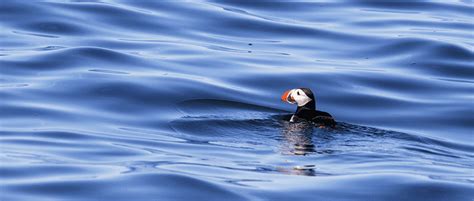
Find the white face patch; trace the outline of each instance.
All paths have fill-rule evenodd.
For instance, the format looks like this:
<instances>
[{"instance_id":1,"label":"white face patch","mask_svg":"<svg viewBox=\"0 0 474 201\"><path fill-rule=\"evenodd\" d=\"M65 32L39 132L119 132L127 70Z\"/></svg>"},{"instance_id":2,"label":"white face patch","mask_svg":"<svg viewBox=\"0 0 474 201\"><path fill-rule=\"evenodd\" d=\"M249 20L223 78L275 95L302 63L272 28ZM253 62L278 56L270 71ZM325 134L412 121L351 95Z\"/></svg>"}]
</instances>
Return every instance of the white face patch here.
<instances>
[{"instance_id":1,"label":"white face patch","mask_svg":"<svg viewBox=\"0 0 474 201\"><path fill-rule=\"evenodd\" d=\"M295 102L296 102L298 106L303 106L305 105L312 100L312 99L307 96L304 92L303 90L299 89L293 89L290 95Z\"/></svg>"}]
</instances>

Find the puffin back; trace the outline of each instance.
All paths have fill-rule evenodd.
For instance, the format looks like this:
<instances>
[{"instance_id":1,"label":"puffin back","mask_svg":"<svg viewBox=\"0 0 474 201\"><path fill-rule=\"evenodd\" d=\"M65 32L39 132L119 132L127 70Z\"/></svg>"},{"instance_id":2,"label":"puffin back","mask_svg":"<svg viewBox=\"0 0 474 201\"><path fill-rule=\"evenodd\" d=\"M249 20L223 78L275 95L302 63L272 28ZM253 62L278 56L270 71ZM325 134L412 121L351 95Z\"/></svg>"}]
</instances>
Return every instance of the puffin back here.
<instances>
[{"instance_id":1,"label":"puffin back","mask_svg":"<svg viewBox=\"0 0 474 201\"><path fill-rule=\"evenodd\" d=\"M332 116L328 113L323 111L314 110L305 108L299 108L295 114L298 117L314 123L319 125L330 126L332 127L336 125L336 123Z\"/></svg>"}]
</instances>

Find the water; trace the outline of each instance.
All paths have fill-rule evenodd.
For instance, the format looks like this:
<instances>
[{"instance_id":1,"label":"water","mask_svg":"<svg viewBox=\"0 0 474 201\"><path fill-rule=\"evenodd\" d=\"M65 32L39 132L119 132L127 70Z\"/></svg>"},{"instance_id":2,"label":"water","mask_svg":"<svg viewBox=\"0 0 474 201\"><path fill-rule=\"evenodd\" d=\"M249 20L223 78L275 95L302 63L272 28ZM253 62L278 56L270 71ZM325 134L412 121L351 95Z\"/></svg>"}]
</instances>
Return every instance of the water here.
<instances>
[{"instance_id":1,"label":"water","mask_svg":"<svg viewBox=\"0 0 474 201\"><path fill-rule=\"evenodd\" d=\"M0 200L327 200L470 200L474 199L473 92L474 76L473 5L471 1L433 2L383 2L313 3L230 1L12 1L3 0L0 4L1 27L0 140ZM339 123L335 129L320 129L304 123L288 123L288 116L295 110L294 105L284 104L278 99L284 91L296 87L309 87L316 93L317 108L331 113Z\"/></svg>"}]
</instances>

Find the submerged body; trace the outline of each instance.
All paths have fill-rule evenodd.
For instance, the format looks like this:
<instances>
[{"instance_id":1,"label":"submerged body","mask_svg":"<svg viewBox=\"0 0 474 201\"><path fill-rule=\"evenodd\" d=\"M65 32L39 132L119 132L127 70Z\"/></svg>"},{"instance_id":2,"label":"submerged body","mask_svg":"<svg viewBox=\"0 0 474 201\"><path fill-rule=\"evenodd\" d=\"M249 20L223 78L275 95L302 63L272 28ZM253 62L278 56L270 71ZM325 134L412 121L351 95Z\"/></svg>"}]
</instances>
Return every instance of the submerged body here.
<instances>
[{"instance_id":1,"label":"submerged body","mask_svg":"<svg viewBox=\"0 0 474 201\"><path fill-rule=\"evenodd\" d=\"M297 110L290 121L295 121L299 118L300 119L304 119L308 121L310 121L316 124L322 126L326 126L333 127L337 124L336 123L334 119L329 113L322 111L316 110L312 110L305 108L298 108Z\"/></svg>"},{"instance_id":2,"label":"submerged body","mask_svg":"<svg viewBox=\"0 0 474 201\"><path fill-rule=\"evenodd\" d=\"M318 126L322 126L335 127L336 123L333 117L329 113L322 111L316 110L315 104L315 100L313 92L309 89L305 88L297 88L299 89L294 89L286 91L282 96L281 100L293 104L297 104L298 106L296 111L293 115L290 120L292 122L296 121L299 119L303 119L309 121L318 125Z\"/></svg>"}]
</instances>

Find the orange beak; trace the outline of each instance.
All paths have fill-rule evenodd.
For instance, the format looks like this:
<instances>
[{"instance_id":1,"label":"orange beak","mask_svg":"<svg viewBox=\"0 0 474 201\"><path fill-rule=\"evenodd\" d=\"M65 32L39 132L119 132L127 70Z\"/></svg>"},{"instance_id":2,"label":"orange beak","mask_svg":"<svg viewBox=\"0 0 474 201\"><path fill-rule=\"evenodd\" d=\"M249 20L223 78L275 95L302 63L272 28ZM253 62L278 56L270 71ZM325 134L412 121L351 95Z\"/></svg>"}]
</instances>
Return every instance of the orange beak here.
<instances>
[{"instance_id":1,"label":"orange beak","mask_svg":"<svg viewBox=\"0 0 474 201\"><path fill-rule=\"evenodd\" d=\"M292 90L288 90L286 91L285 91L281 97L281 99L282 101L291 103L295 101L294 100L291 96L291 94Z\"/></svg>"}]
</instances>

